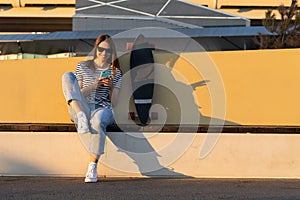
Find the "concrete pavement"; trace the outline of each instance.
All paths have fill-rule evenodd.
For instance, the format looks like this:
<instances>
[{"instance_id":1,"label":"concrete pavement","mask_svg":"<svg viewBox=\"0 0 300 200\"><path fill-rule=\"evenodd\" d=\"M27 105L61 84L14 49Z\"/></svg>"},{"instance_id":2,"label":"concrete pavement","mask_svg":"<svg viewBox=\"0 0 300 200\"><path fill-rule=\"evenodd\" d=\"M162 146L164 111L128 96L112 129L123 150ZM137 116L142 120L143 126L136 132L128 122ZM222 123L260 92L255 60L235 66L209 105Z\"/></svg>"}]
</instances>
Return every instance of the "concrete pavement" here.
<instances>
[{"instance_id":1,"label":"concrete pavement","mask_svg":"<svg viewBox=\"0 0 300 200\"><path fill-rule=\"evenodd\" d=\"M83 178L64 178L42 177L0 177L0 199L71 199L75 200L84 199L171 199L210 199L254 199L291 200L300 199L300 179L175 179L143 178L101 178L99 182L94 184L87 184L83 182Z\"/></svg>"}]
</instances>

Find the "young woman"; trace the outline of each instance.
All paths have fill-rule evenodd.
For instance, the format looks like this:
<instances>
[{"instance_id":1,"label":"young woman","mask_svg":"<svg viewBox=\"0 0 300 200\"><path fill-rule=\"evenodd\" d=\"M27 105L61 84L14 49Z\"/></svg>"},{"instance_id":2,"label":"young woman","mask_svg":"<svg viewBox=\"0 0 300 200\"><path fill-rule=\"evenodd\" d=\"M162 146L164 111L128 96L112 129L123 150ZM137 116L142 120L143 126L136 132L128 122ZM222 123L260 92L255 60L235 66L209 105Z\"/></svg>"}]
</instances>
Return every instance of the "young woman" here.
<instances>
[{"instance_id":1,"label":"young woman","mask_svg":"<svg viewBox=\"0 0 300 200\"><path fill-rule=\"evenodd\" d=\"M92 60L83 61L78 63L75 73L67 72L62 76L62 84L64 95L68 105L70 116L77 128L77 131L82 138L86 138L85 136L90 135L88 140L85 144L90 153L90 161L84 182L97 182L97 163L100 157L100 155L104 153L104 147L106 136L106 127L114 123L114 114L112 108L117 102L122 79L120 65L116 53L116 49L114 43L109 35L99 35L94 44L94 55Z\"/></svg>"}]
</instances>

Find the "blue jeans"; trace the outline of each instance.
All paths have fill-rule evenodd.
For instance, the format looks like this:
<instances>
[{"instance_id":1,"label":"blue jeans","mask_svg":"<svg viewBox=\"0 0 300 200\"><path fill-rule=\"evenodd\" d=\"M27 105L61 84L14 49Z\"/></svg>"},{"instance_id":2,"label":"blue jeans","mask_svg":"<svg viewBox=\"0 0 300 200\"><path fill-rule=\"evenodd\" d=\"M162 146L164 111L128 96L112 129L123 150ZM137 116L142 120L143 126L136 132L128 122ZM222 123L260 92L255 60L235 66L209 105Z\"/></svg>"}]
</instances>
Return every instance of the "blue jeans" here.
<instances>
[{"instance_id":1,"label":"blue jeans","mask_svg":"<svg viewBox=\"0 0 300 200\"><path fill-rule=\"evenodd\" d=\"M71 72L65 72L62 77L62 89L67 103L71 100L77 100L81 102L82 108L88 119L90 124L90 130L91 134L79 134L82 142L87 149L91 154L100 155L104 153L104 148L106 137L106 127L114 123L114 116L113 112L111 108L104 108L94 104L89 104L83 96L79 87L78 82L75 75ZM69 113L72 120L77 128L77 114L69 105L68 107Z\"/></svg>"}]
</instances>

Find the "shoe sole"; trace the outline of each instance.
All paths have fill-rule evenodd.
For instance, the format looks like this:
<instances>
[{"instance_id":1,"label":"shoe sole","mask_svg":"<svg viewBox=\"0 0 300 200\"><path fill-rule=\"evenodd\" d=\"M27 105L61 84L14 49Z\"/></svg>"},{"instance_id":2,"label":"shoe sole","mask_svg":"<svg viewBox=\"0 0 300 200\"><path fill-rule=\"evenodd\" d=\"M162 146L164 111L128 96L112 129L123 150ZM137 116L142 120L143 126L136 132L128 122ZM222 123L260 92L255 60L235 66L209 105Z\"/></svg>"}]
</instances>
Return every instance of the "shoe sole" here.
<instances>
[{"instance_id":1,"label":"shoe sole","mask_svg":"<svg viewBox=\"0 0 300 200\"><path fill-rule=\"evenodd\" d=\"M89 178L87 179L86 177L85 182L86 183L96 183L98 181L95 177L95 179L91 179Z\"/></svg>"}]
</instances>

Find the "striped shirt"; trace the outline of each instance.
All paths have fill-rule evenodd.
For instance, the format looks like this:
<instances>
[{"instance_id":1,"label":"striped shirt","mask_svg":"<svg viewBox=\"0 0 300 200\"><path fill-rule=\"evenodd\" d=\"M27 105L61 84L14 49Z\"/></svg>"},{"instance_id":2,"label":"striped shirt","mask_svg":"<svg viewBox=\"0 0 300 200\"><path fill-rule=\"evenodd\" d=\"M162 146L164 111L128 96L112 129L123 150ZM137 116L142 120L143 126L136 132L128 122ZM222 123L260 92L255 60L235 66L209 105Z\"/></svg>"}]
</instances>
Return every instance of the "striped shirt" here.
<instances>
[{"instance_id":1,"label":"striped shirt","mask_svg":"<svg viewBox=\"0 0 300 200\"><path fill-rule=\"evenodd\" d=\"M95 71L91 70L89 66L93 60L91 60L87 61L79 62L76 68L75 75L78 81L82 81L82 87L84 88L89 86L93 84L96 80L96 79L100 78L101 72L108 69L101 69L96 67L95 66ZM102 107L111 107L111 102L109 96L110 91L109 90L109 86L103 86L100 88L95 89L90 92L90 93L86 98L87 102L90 104L94 104L98 105ZM120 70L116 68L116 74L113 78L113 87L116 88L121 88L122 80L122 75ZM111 70L111 74L113 73L111 68L110 66L109 70Z\"/></svg>"}]
</instances>

